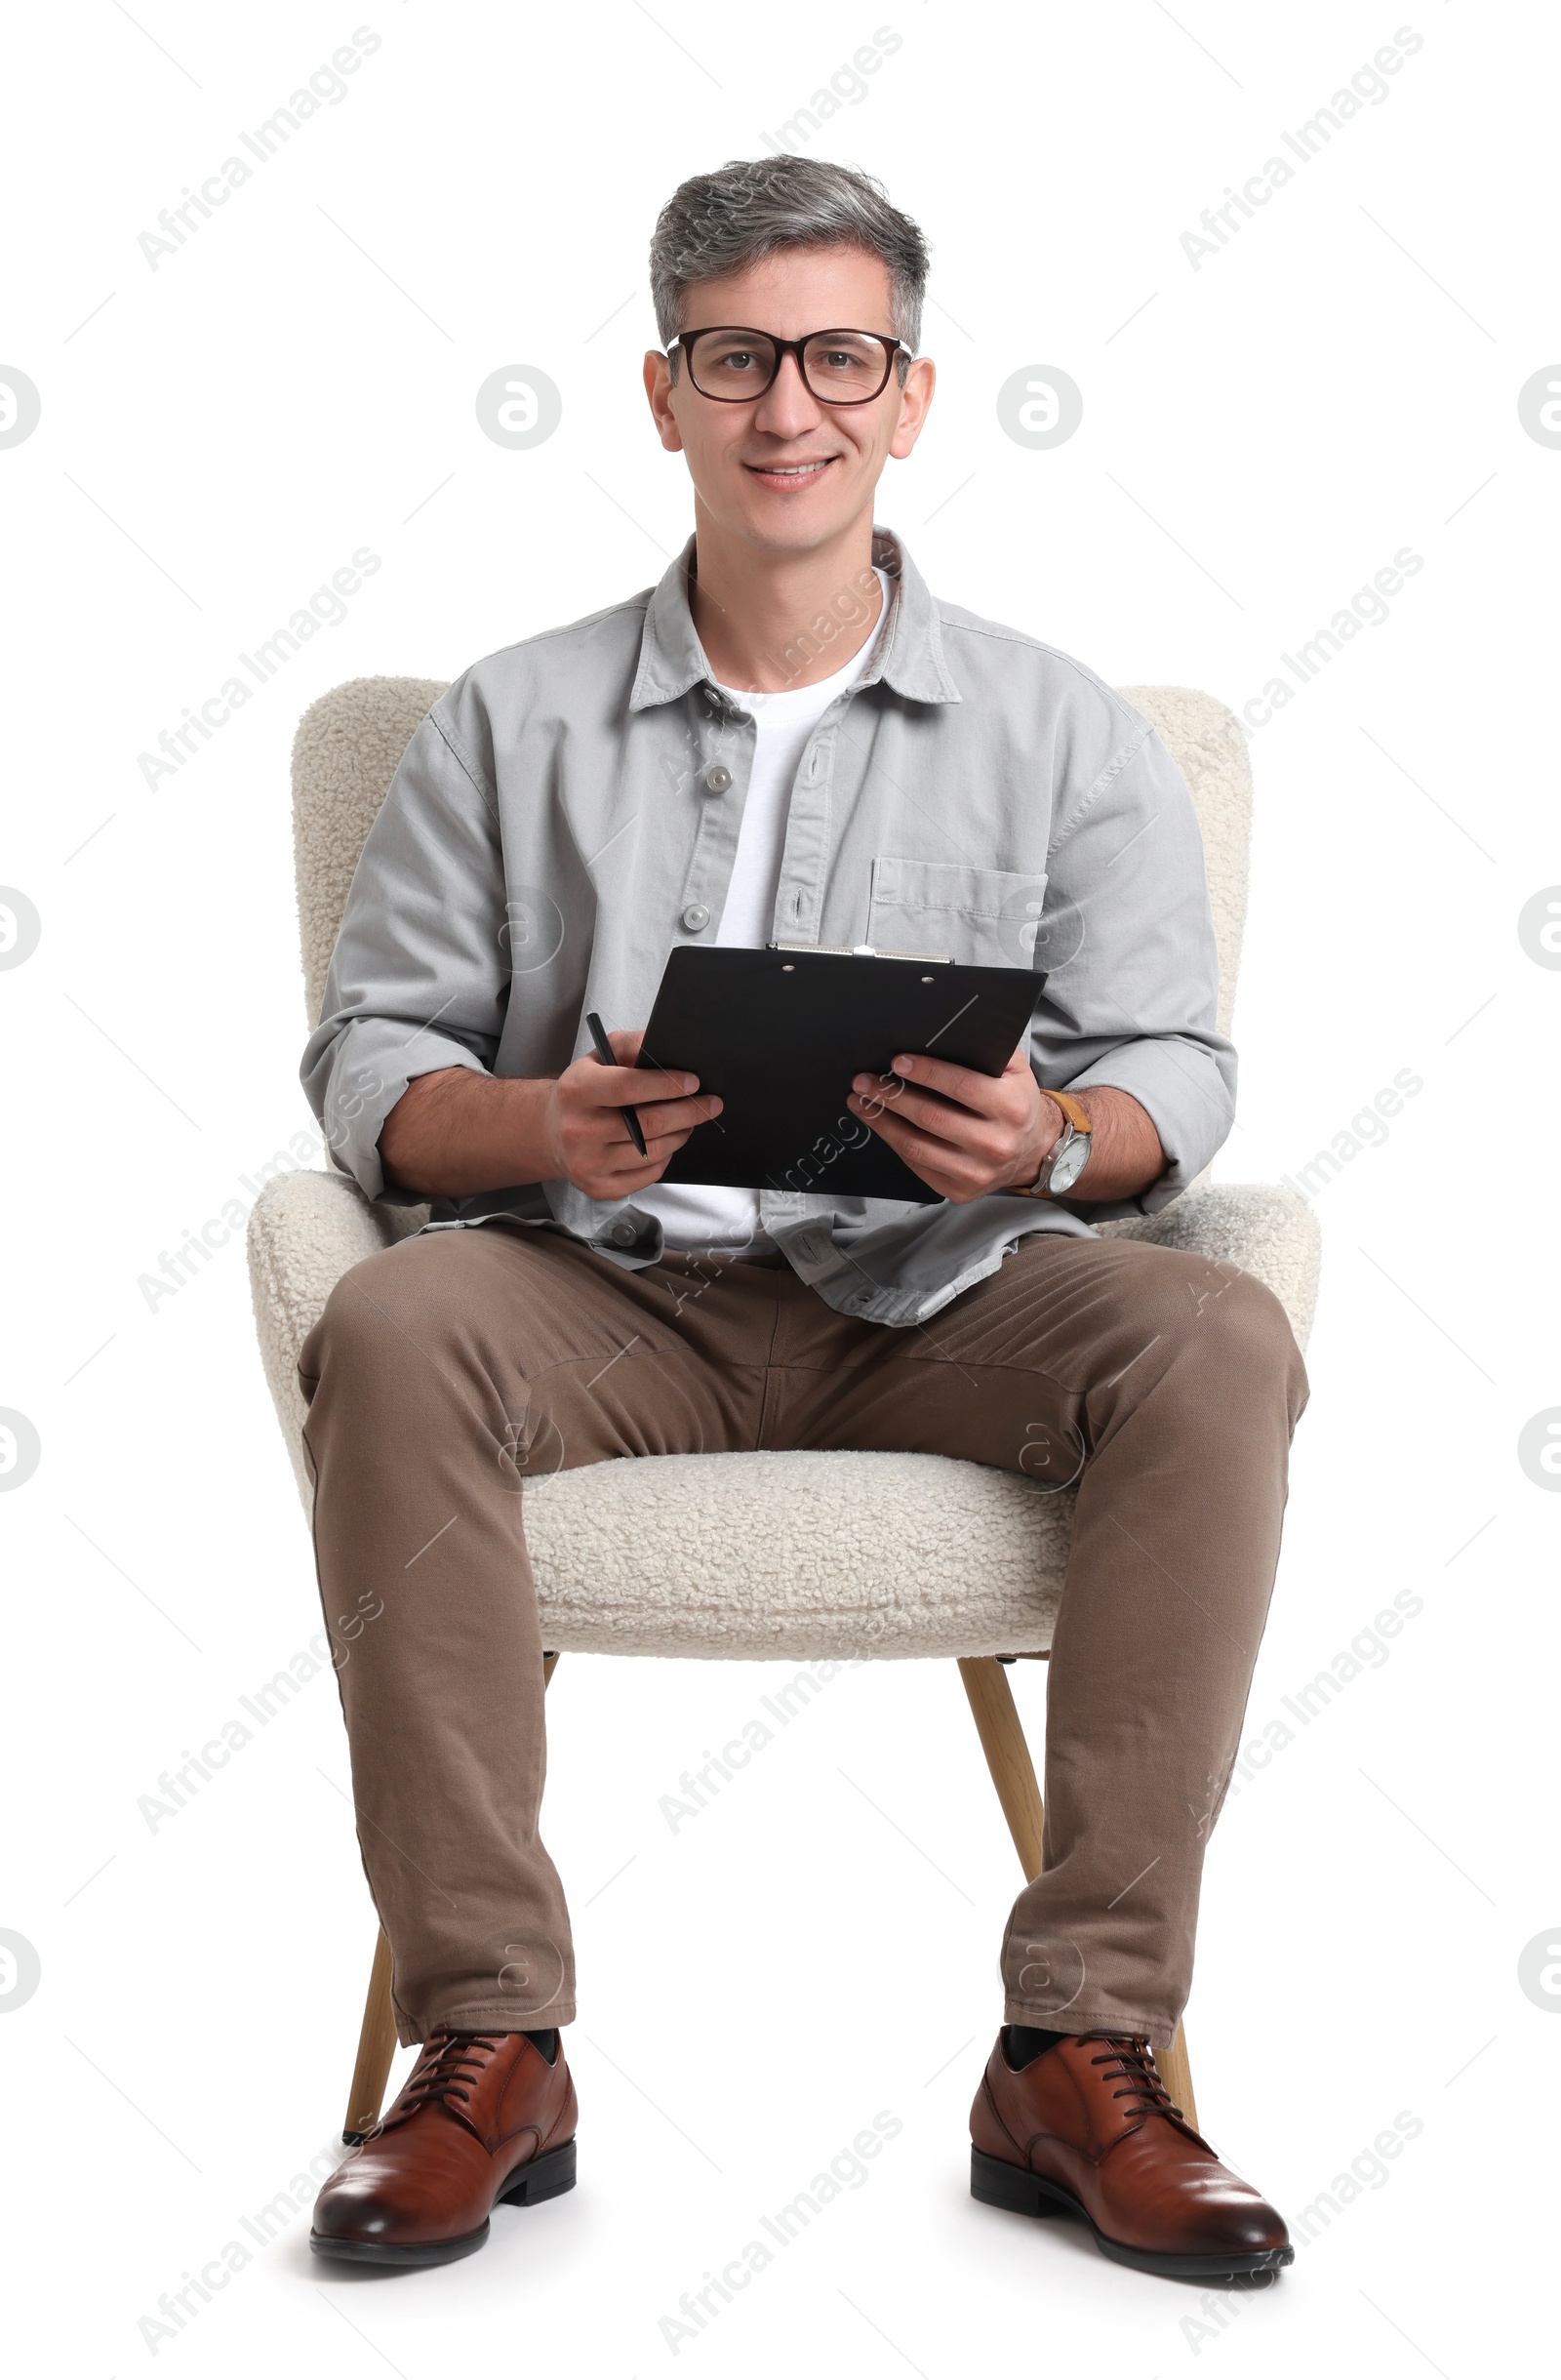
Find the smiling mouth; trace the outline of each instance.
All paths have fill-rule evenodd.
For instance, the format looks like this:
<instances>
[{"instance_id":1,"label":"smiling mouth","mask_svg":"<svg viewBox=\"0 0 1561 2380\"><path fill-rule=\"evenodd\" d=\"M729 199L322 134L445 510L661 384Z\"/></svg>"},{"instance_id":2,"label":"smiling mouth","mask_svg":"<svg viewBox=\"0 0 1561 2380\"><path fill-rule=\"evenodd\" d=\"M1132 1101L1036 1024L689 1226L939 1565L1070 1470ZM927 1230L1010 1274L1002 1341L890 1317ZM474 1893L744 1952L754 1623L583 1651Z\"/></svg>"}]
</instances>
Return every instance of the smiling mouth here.
<instances>
[{"instance_id":1,"label":"smiling mouth","mask_svg":"<svg viewBox=\"0 0 1561 2380\"><path fill-rule=\"evenodd\" d=\"M744 464L743 468L751 475L773 486L783 488L803 488L817 482L838 458L830 457L789 465L770 465Z\"/></svg>"}]
</instances>

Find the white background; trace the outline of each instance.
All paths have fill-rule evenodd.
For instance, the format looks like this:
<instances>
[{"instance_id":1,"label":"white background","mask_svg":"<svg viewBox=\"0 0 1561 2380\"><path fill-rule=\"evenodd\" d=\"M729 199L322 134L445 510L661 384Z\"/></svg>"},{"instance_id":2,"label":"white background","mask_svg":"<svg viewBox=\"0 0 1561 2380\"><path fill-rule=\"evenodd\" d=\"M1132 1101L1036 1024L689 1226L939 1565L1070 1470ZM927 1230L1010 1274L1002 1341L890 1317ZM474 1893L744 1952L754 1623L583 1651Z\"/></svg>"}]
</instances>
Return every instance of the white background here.
<instances>
[{"instance_id":1,"label":"white background","mask_svg":"<svg viewBox=\"0 0 1561 2380\"><path fill-rule=\"evenodd\" d=\"M1180 239L1399 30L1387 7L958 6L734 10L706 0L556 8L373 3L380 43L347 89L154 271L137 239L351 35L351 10L84 0L12 20L4 151L11 299L0 357L42 390L40 426L0 456L8 796L0 872L42 915L36 955L0 978L12 1130L1 1400L41 1433L37 1473L0 1501L10 1677L2 1755L10 1834L0 1922L37 1948L42 1984L4 2015L9 2325L25 2369L202 2372L726 2371L1182 2370L1473 2375L1505 2365L1536 2310L1541 2103L1561 2032L1518 1988L1519 1953L1561 1916L1542 1826L1554 1774L1553 1503L1519 1469L1518 1431L1561 1396L1554 1353L1551 1085L1559 978L1519 948L1518 910L1560 874L1551 740L1558 452L1519 425L1518 388L1560 353L1553 226L1557 25L1544 8L1416 4L1421 48L1313 162L1195 271ZM1106 2265L1079 2232L979 2209L966 2196L965 2112L1000 2012L995 1951L1018 1874L951 1664L854 1671L676 1836L657 1801L778 1682L765 1670L566 1659L553 1688L547 1832L579 1921L581 2187L540 2211L500 2210L485 2253L442 2272L366 2279L310 2260L301 2213L172 2339L137 2331L340 2127L375 1925L344 1803L345 1739L326 1675L154 1835L137 1805L320 1625L305 1532L257 1358L239 1244L152 1312L137 1283L304 1124L287 751L305 704L357 673L436 674L654 582L689 523L684 465L655 443L639 389L649 229L676 180L763 145L884 20L901 37L861 99L798 143L879 173L935 244L925 341L941 373L928 433L879 500L940 593L1054 641L1115 682L1188 682L1241 706L1405 545L1424 569L1253 742L1258 806L1230 1180L1293 1173L1403 1068L1425 1087L1317 1199L1326 1258L1278 1595L1253 1696L1254 1733L1401 1590L1425 1605L1390 1651L1229 1804L1211 1852L1189 2037L1205 2127L1292 2218L1403 2110L1424 2128L1264 2294L1217 2300ZM673 2359L658 2325L881 2109L904 2128L854 2191ZM364 545L383 568L195 757L149 788L137 760ZM557 434L517 454L481 435L474 391L504 364L540 367L564 397ZM1052 364L1083 388L1083 426L1049 453L1004 435L994 394L1016 369ZM1039 1734L1045 1672L1010 1673Z\"/></svg>"}]
</instances>

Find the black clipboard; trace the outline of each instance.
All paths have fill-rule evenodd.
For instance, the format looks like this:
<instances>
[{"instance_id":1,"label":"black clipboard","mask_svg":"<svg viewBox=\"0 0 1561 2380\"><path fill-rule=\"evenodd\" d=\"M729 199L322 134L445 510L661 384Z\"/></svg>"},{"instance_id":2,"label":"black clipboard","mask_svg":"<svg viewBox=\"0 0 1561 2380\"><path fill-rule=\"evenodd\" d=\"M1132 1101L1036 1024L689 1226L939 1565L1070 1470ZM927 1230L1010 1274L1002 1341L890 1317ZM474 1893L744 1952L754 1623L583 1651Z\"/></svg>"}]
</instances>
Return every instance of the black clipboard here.
<instances>
[{"instance_id":1,"label":"black clipboard","mask_svg":"<svg viewBox=\"0 0 1561 2380\"><path fill-rule=\"evenodd\" d=\"M886 1074L892 1056L928 1054L993 1076L1001 1073L1027 1028L1045 978L1037 971L783 947L761 948L682 946L670 953L647 1028L638 1066L694 1072L703 1092L722 1097L722 1115L696 1128L660 1177L664 1182L936 1203L940 1196L846 1106L855 1073Z\"/></svg>"}]
</instances>

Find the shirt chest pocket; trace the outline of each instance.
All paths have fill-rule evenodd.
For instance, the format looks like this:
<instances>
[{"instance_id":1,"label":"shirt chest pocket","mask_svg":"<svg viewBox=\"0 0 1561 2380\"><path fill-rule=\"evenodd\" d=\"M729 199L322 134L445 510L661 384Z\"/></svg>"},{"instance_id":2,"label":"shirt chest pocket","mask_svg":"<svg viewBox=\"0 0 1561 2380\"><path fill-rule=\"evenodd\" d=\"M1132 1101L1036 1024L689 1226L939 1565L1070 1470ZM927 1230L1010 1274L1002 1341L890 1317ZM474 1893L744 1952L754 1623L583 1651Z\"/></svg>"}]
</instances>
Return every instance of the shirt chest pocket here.
<instances>
[{"instance_id":1,"label":"shirt chest pocket","mask_svg":"<svg viewBox=\"0 0 1561 2380\"><path fill-rule=\"evenodd\" d=\"M957 962L1031 969L1036 964L1035 948L1048 880L1045 874L1025 874L962 865L880 856L873 860L867 940L878 950L945 958Z\"/></svg>"}]
</instances>

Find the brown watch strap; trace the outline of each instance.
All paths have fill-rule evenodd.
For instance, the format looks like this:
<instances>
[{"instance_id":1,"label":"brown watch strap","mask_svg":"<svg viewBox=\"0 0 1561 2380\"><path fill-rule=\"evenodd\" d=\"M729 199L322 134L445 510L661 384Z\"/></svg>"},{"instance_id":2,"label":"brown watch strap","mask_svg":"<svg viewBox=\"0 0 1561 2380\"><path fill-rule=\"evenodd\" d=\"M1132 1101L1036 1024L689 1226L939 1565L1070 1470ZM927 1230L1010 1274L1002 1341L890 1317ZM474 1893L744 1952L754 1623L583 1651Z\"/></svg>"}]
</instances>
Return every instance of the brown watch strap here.
<instances>
[{"instance_id":1,"label":"brown watch strap","mask_svg":"<svg viewBox=\"0 0 1561 2380\"><path fill-rule=\"evenodd\" d=\"M1081 1103L1068 1092L1045 1088L1045 1093L1061 1109L1075 1135L1088 1139L1093 1129L1090 1117ZM1051 1193L1047 1188L1030 1185L1021 1190L1019 1194L1038 1198L1050 1197ZM1056 1148L1056 1143L1042 1161L1040 1173L1046 1172Z\"/></svg>"},{"instance_id":2,"label":"brown watch strap","mask_svg":"<svg viewBox=\"0 0 1561 2380\"><path fill-rule=\"evenodd\" d=\"M1068 1092L1046 1089L1045 1096L1051 1099L1058 1105L1076 1133L1088 1137L1092 1131L1091 1119L1081 1103Z\"/></svg>"}]
</instances>

